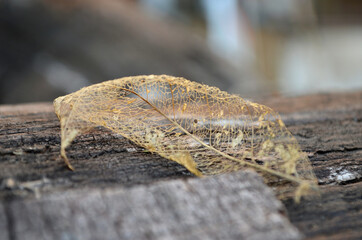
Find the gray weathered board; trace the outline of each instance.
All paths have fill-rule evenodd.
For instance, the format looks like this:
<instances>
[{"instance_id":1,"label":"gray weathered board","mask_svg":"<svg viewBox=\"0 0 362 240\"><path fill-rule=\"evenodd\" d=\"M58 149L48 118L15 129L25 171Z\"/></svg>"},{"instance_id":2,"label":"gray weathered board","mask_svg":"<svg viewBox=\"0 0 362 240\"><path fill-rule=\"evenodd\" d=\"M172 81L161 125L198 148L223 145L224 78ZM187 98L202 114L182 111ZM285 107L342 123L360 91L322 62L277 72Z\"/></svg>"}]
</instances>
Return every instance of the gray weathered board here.
<instances>
[{"instance_id":1,"label":"gray weathered board","mask_svg":"<svg viewBox=\"0 0 362 240\"><path fill-rule=\"evenodd\" d=\"M76 172L68 171L59 157L59 123L52 111L52 104L28 104L11 106L0 106L0 239L42 239L54 238L61 239L122 238L142 236L147 239L167 239L171 238L186 239L202 238L219 239L238 239L245 235L252 239L262 239L265 233L269 237L294 239L300 237L283 214L283 208L270 194L269 190L251 173L238 173L196 180L183 166L147 152L118 135L99 129L79 137L69 149L68 153ZM289 98L265 99L261 101L281 112L283 120L301 144L302 149L308 153L321 186L321 195L320 199L304 200L298 205L291 199L283 199L290 221L309 239L362 239L362 184L361 180L362 142L362 92L343 94L328 94Z\"/></svg>"},{"instance_id":2,"label":"gray weathered board","mask_svg":"<svg viewBox=\"0 0 362 240\"><path fill-rule=\"evenodd\" d=\"M167 239L294 239L300 239L299 233L281 213L283 209L281 202L275 199L270 189L266 187L255 173L240 172L238 173L210 178L198 179L175 180L144 186L139 186L127 189L122 188L114 189L85 189L61 192L39 198L26 201L14 201L7 205L7 217L11 219L12 226L1 230L6 233L7 228L16 239Z\"/></svg>"}]
</instances>

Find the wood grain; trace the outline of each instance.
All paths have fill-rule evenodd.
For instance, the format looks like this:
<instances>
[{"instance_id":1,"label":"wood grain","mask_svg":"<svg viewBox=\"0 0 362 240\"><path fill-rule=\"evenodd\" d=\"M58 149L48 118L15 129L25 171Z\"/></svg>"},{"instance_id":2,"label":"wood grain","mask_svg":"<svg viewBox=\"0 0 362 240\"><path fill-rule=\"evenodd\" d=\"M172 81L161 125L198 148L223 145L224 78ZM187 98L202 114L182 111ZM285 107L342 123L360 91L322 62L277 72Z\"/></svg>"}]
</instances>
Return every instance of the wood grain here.
<instances>
[{"instance_id":1,"label":"wood grain","mask_svg":"<svg viewBox=\"0 0 362 240\"><path fill-rule=\"evenodd\" d=\"M85 239L249 239L300 239L300 234L281 213L283 209L282 204L275 199L270 189L266 187L255 173L241 172L212 178L166 181L148 186L138 186L133 188L93 189L85 189L69 191L49 195L42 198L25 201L13 201L9 206L14 224L14 234L19 239Z\"/></svg>"},{"instance_id":2,"label":"wood grain","mask_svg":"<svg viewBox=\"0 0 362 240\"><path fill-rule=\"evenodd\" d=\"M120 136L101 129L97 129L76 139L68 152L76 171L72 172L68 171L59 157L60 139L59 123L49 103L6 106L0 106L0 227L7 231L0 231L0 239L16 239L24 234L22 226L32 223L32 216L36 216L40 222L51 229L67 219L85 224L83 229L89 228L100 234L96 231L95 213L87 213L99 198L101 204L115 204L116 208L124 209L118 201L129 204L133 203L128 195L133 191L144 191L146 195L161 201L156 195L165 190L166 198L183 205L179 201L188 201L176 194L178 190L168 190L177 186L183 189L188 184L206 187L207 181L219 181L216 188L203 189L208 193L200 193L198 187L193 196L200 199L202 194L204 204L199 205L204 209L198 214L212 214L205 208L214 191L224 191L225 186L232 186L234 180L244 174L197 180L182 166L145 151ZM287 126L300 142L302 149L308 153L321 187L321 197L316 199L305 199L298 205L290 199L283 200L290 220L308 239L362 239L362 215L362 92L354 93L321 94L291 98L278 97L260 100L265 104L280 112ZM225 209L226 216L220 217L218 224L219 234L233 233L224 221L232 220L233 213ZM201 236L214 236L214 240L221 236L241 236L242 230L235 235L218 235L207 231L207 226L212 226L202 222L193 229L199 228ZM240 197L237 192L226 187L225 198L218 196L219 201L235 201ZM83 232L67 224L70 236L79 236ZM102 217L104 224L115 224L115 218ZM40 236L39 228L31 227L27 229L37 237ZM245 206L242 201L235 205L241 215ZM74 215L62 213L74 205ZM196 230L191 230L187 236L196 236ZM52 237L61 236L54 230ZM257 182L253 181L251 176L250 182L257 187ZM168 233L176 230L169 226ZM258 197L263 199L264 189ZM247 223L252 224L252 218L248 218ZM53 215L46 215L51 208ZM157 209L165 206L163 202ZM221 209L214 213L220 215ZM169 220L171 225L176 222ZM54 216L58 220L51 220ZM20 215L23 209L25 214Z\"/></svg>"}]
</instances>

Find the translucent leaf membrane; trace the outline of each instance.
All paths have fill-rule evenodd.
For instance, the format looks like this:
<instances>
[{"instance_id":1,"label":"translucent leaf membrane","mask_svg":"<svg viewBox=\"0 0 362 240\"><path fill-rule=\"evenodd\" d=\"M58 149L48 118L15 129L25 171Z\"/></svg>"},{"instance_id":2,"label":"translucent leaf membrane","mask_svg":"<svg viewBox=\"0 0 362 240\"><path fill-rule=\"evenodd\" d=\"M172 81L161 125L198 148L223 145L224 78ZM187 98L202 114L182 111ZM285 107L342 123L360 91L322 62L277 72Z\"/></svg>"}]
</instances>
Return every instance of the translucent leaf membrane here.
<instances>
[{"instance_id":1,"label":"translucent leaf membrane","mask_svg":"<svg viewBox=\"0 0 362 240\"><path fill-rule=\"evenodd\" d=\"M213 87L189 81L183 78L174 77L165 75L157 75L129 77L108 81L90 86L68 95L54 99L55 111L61 121L61 154L68 166L72 169L66 155L65 150L76 136L95 126L102 126L122 135L141 146L164 157L184 165L189 171L198 176L218 174L230 172L251 167L264 176L266 182L271 183L281 179L297 183L305 189L316 182L309 160L301 150L296 140L287 129L277 113L268 107L247 101L236 95L232 95Z\"/></svg>"}]
</instances>

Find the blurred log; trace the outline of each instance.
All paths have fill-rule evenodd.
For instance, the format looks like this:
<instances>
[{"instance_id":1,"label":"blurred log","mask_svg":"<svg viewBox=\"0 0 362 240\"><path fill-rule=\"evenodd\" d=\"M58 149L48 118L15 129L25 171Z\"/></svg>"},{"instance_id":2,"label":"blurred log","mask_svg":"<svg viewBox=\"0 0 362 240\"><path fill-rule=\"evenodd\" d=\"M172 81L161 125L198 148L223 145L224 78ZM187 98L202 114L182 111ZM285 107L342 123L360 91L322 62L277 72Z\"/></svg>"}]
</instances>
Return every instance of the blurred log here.
<instances>
[{"instance_id":1,"label":"blurred log","mask_svg":"<svg viewBox=\"0 0 362 240\"><path fill-rule=\"evenodd\" d=\"M72 1L62 0L50 1L46 0L20 1L5 0L0 3L0 103L13 103L33 101L49 101L60 95L75 91L86 85L125 76L148 74L166 74L184 77L194 81L198 81L228 90L235 81L240 81L241 77L235 68L213 54L207 45L206 41L181 24L155 16L149 15L138 5L126 1L110 0L99 1L91 0L82 0Z\"/></svg>"}]
</instances>

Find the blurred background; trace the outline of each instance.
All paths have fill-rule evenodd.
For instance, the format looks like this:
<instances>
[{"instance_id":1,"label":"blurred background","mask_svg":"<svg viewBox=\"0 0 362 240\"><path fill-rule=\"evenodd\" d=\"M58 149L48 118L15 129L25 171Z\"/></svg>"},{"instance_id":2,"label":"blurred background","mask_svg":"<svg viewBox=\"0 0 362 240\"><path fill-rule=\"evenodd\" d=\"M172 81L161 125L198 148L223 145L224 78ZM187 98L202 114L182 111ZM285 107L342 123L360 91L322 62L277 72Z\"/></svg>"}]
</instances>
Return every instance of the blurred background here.
<instances>
[{"instance_id":1,"label":"blurred background","mask_svg":"<svg viewBox=\"0 0 362 240\"><path fill-rule=\"evenodd\" d=\"M354 91L362 89L362 1L356 0L163 0L0 0L0 104L27 102L50 101L57 97L77 90L84 86L103 81L127 76L145 74L169 74L216 86L224 90L249 98L282 95L291 96L321 92Z\"/></svg>"}]
</instances>

